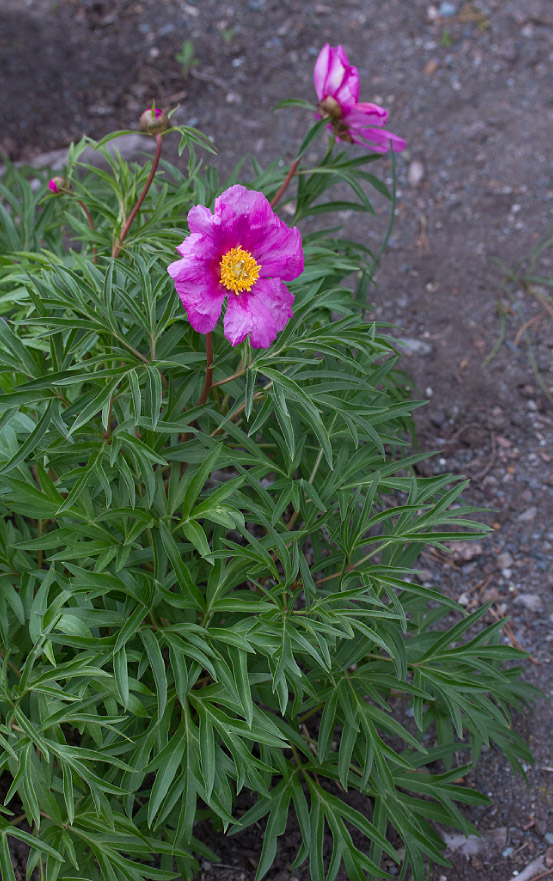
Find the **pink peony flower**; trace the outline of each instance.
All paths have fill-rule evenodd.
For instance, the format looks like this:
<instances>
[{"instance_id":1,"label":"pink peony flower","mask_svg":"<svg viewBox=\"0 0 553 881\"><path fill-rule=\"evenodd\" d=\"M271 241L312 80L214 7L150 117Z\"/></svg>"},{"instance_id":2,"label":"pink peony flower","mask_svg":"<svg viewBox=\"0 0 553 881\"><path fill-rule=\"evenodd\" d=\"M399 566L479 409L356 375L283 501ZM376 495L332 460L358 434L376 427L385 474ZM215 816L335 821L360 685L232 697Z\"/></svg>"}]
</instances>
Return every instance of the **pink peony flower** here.
<instances>
[{"instance_id":1,"label":"pink peony flower","mask_svg":"<svg viewBox=\"0 0 553 881\"><path fill-rule=\"evenodd\" d=\"M283 282L292 280L302 273L304 262L300 233L297 228L290 229L274 212L263 194L235 184L215 200L213 213L204 206L195 206L189 211L188 222L191 234L177 249L183 258L170 264L168 269L192 327L200 333L210 333L217 324L225 297L227 304L224 320L224 335L233 346L244 341L249 334L253 348L268 348L291 317L294 297Z\"/></svg>"},{"instance_id":2,"label":"pink peony flower","mask_svg":"<svg viewBox=\"0 0 553 881\"><path fill-rule=\"evenodd\" d=\"M382 128L388 115L385 109L375 104L358 102L359 92L359 76L358 69L349 63L347 56L342 46L332 47L327 43L320 52L314 68L314 82L322 118L328 117L331 121L328 127L332 129L338 139L352 143L363 144L376 152L387 152L390 148L390 141L393 151L402 151L406 146L406 142L398 136Z\"/></svg>"}]
</instances>

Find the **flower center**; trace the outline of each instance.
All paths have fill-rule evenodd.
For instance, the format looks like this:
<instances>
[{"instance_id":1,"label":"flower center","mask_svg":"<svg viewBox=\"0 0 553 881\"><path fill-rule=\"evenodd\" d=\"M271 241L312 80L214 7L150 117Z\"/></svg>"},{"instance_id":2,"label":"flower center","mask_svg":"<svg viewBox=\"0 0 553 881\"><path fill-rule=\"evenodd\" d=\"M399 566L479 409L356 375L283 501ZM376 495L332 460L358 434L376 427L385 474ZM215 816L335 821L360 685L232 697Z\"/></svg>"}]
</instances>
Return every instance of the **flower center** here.
<instances>
[{"instance_id":1,"label":"flower center","mask_svg":"<svg viewBox=\"0 0 553 881\"><path fill-rule=\"evenodd\" d=\"M250 253L240 247L230 249L222 258L220 262L220 279L222 284L227 290L232 291L237 295L244 291L249 291L258 279L261 268Z\"/></svg>"}]
</instances>

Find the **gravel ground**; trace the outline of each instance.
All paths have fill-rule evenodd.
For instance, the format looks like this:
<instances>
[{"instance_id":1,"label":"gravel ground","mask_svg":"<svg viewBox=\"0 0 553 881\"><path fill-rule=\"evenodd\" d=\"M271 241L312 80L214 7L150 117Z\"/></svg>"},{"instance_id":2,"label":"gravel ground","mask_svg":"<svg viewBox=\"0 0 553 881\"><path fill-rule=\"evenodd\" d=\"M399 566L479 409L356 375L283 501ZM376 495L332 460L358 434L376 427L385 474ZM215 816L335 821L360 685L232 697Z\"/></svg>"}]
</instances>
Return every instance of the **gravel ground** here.
<instances>
[{"instance_id":1,"label":"gravel ground","mask_svg":"<svg viewBox=\"0 0 553 881\"><path fill-rule=\"evenodd\" d=\"M0 49L9 113L0 133L0 150L15 159L30 159L85 133L98 137L113 128L125 128L154 97L161 107L179 103L178 120L197 126L216 139L224 172L247 150L265 162L280 156L289 163L307 123L299 111L269 112L276 101L288 97L313 99L312 66L323 42L342 43L363 77L361 100L376 100L390 109L390 128L407 139L410 148L398 157L398 205L395 229L372 296L378 318L398 323L405 346L405 365L430 403L416 413L421 448L441 451L426 468L470 475L467 501L494 509L483 518L495 528L486 543L457 546L451 556L424 555L424 581L447 592L470 609L485 600L494 601L493 615L512 616L505 638L532 653L526 678L553 696L552 632L553 612L553 405L553 312L545 297L553 269L546 250L538 267L544 283L531 285L510 271L553 228L553 90L553 5L550 0L443 0L341 0L340 4L302 0L186 0L57 0L0 0ZM447 839L453 868L433 872L431 881L504 881L515 876L525 881L553 873L553 759L551 702L544 700L518 726L531 743L536 763L528 769L528 786L512 775L503 757L493 750L486 752L471 782L493 797L493 806L473 812L482 840ZM201 865L200 881L253 881L262 832L261 827L222 844L222 866ZM342 216L348 234L377 246L387 223L386 206L376 201L376 219ZM289 870L297 835L292 828L284 838L270 881L309 881L305 866L294 875ZM194 63L187 73L175 58L189 40ZM490 361L503 321L505 338ZM391 162L385 159L380 169L390 180Z\"/></svg>"}]
</instances>

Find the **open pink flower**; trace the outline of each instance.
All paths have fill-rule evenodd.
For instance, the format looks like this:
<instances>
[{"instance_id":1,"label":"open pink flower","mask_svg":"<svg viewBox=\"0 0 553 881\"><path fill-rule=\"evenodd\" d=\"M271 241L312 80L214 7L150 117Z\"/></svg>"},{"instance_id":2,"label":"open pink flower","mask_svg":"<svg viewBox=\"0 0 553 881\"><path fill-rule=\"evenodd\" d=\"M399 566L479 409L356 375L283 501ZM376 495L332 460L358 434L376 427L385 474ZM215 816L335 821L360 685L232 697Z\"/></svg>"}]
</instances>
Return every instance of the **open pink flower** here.
<instances>
[{"instance_id":1,"label":"open pink flower","mask_svg":"<svg viewBox=\"0 0 553 881\"><path fill-rule=\"evenodd\" d=\"M320 52L314 68L314 82L322 118L329 117L330 123L328 127L332 129L339 140L365 145L376 152L387 152L391 146L394 151L404 150L406 142L398 136L382 128L388 115L385 109L375 104L358 102L359 92L359 76L358 69L349 63L347 56L342 46L332 47L327 43Z\"/></svg>"},{"instance_id":2,"label":"open pink flower","mask_svg":"<svg viewBox=\"0 0 553 881\"><path fill-rule=\"evenodd\" d=\"M249 334L253 348L268 348L292 316L293 296L283 282L292 280L302 273L304 262L300 233L297 228L289 229L274 212L263 194L235 184L215 200L213 213L204 206L194 206L187 215L191 235L177 248L182 258L170 264L168 269L193 328L200 333L209 333L214 329L220 316L224 299L228 297L224 323L224 334L233 346L244 341Z\"/></svg>"}]
</instances>

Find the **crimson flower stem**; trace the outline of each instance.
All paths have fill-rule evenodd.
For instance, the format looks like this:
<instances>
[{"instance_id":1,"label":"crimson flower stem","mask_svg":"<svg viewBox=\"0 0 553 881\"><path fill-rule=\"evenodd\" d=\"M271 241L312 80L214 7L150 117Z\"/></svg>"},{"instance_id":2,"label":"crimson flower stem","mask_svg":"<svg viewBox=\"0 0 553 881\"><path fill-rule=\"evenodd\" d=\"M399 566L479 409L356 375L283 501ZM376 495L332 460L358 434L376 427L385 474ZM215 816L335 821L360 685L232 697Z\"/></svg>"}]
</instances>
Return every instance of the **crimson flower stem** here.
<instances>
[{"instance_id":1,"label":"crimson flower stem","mask_svg":"<svg viewBox=\"0 0 553 881\"><path fill-rule=\"evenodd\" d=\"M300 161L299 159L293 162L281 186L273 198L270 203L271 208L274 208L281 198L286 190L296 171Z\"/></svg>"},{"instance_id":2,"label":"crimson flower stem","mask_svg":"<svg viewBox=\"0 0 553 881\"><path fill-rule=\"evenodd\" d=\"M213 356L212 333L210 332L206 334L206 373L204 385L200 398L199 398L196 406L199 406L205 403L207 399L212 386L213 372Z\"/></svg>"},{"instance_id":3,"label":"crimson flower stem","mask_svg":"<svg viewBox=\"0 0 553 881\"><path fill-rule=\"evenodd\" d=\"M119 238L114 244L112 252L112 257L116 258L119 254L124 241L129 230L147 194L152 182L158 166L161 154L162 142L162 138L161 134L156 134L156 150L151 170L143 190L139 197L128 218L122 228Z\"/></svg>"}]
</instances>

